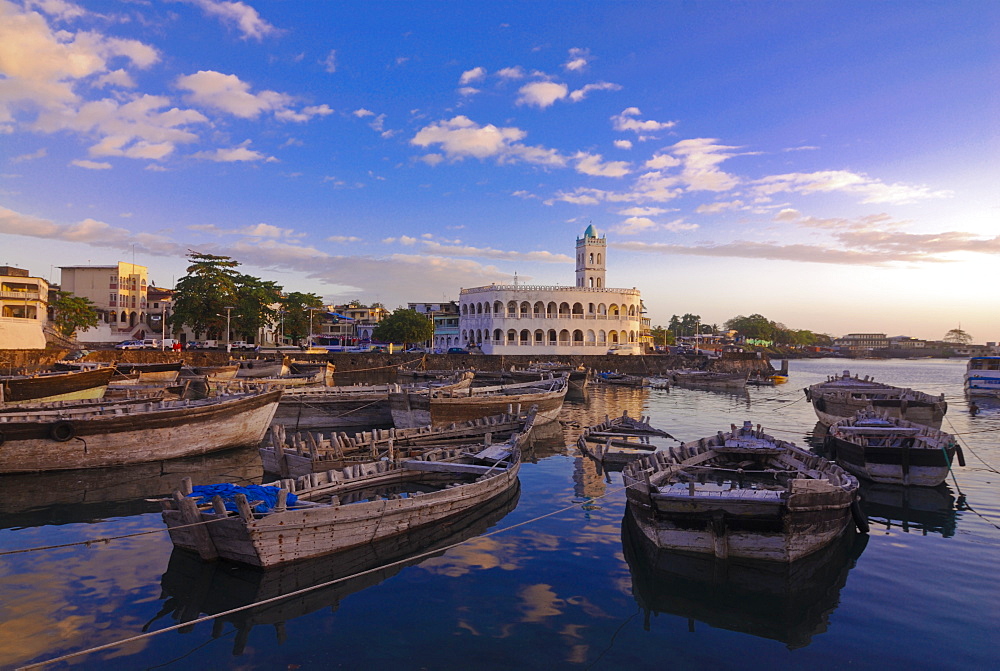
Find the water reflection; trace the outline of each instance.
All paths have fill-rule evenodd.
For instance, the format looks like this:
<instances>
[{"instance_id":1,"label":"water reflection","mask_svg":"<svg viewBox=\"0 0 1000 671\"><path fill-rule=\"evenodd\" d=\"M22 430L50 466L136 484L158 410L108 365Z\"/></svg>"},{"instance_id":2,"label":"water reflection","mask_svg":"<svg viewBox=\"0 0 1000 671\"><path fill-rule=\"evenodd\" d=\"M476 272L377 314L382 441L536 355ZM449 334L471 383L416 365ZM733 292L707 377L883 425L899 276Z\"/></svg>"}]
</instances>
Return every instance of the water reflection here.
<instances>
[{"instance_id":1,"label":"water reflection","mask_svg":"<svg viewBox=\"0 0 1000 671\"><path fill-rule=\"evenodd\" d=\"M148 499L167 495L180 486L183 477L191 477L193 484L233 483L238 484L260 483L264 475L258 449L237 448L233 450L196 457L102 469L92 469L23 474L0 475L0 486L5 494L0 498L0 529L91 522L112 517L122 517L160 511L159 504Z\"/></svg>"},{"instance_id":2,"label":"water reflection","mask_svg":"<svg viewBox=\"0 0 1000 671\"><path fill-rule=\"evenodd\" d=\"M510 491L467 514L412 532L384 539L356 549L265 571L226 562L204 562L197 555L176 549L171 554L168 567L161 580L164 603L159 611L145 627L168 615L177 623L190 622L203 614L211 615L343 578L347 579L297 596L223 616L215 621L212 634L214 639L222 636L224 622L232 623L237 631L232 654L241 656L253 626L269 625L275 628L279 645L285 641L285 624L294 619L328 606L333 612L347 596L377 584L397 574L406 566L420 563L425 557L373 571L351 578L347 577L478 536L496 524L516 507L521 488L517 486Z\"/></svg>"},{"instance_id":3,"label":"water reflection","mask_svg":"<svg viewBox=\"0 0 1000 671\"><path fill-rule=\"evenodd\" d=\"M837 608L841 589L867 542L867 536L855 534L852 528L839 539L822 550L791 564L743 560L718 560L712 557L665 551L650 544L636 527L630 515L626 513L622 526L622 546L631 572L633 596L645 615L644 628L650 631L650 614L666 613L688 618L690 630L694 630L696 620L715 627L780 641L791 650L809 645L813 636L827 631L830 614Z\"/></svg>"}]
</instances>

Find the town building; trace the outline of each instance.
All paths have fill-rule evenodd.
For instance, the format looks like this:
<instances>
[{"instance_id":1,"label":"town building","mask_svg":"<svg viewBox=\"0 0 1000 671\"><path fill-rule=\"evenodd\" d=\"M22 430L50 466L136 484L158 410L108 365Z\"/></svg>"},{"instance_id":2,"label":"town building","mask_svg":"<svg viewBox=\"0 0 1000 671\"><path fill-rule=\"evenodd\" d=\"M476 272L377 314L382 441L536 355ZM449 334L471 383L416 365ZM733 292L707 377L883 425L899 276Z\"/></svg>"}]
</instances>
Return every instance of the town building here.
<instances>
[{"instance_id":1,"label":"town building","mask_svg":"<svg viewBox=\"0 0 1000 671\"><path fill-rule=\"evenodd\" d=\"M428 316L434 323L434 334L430 343L421 343L426 347L430 347L439 351L446 351L451 347L464 345L460 342L459 319L459 305L455 300L437 303L408 303L407 308Z\"/></svg>"},{"instance_id":2,"label":"town building","mask_svg":"<svg viewBox=\"0 0 1000 671\"><path fill-rule=\"evenodd\" d=\"M518 283L465 288L460 291L459 339L463 346L479 346L484 354L575 355L604 355L612 345L623 343L641 343L648 339L648 318L644 323L641 293L638 289L609 288L606 284L607 242L605 236L598 236L592 224L576 242L576 286L548 286L522 285Z\"/></svg>"},{"instance_id":3,"label":"town building","mask_svg":"<svg viewBox=\"0 0 1000 671\"><path fill-rule=\"evenodd\" d=\"M31 276L28 270L7 266L0 266L0 349L44 349L46 345L44 330L48 316L46 308L49 298L49 284L45 279Z\"/></svg>"},{"instance_id":4,"label":"town building","mask_svg":"<svg viewBox=\"0 0 1000 671\"><path fill-rule=\"evenodd\" d=\"M390 314L379 302L369 306L364 306L356 302L345 305L328 305L325 312L316 312L317 320L314 324L315 342L332 346L352 346L370 343L374 330L380 321Z\"/></svg>"},{"instance_id":5,"label":"town building","mask_svg":"<svg viewBox=\"0 0 1000 671\"><path fill-rule=\"evenodd\" d=\"M152 328L148 322L148 276L146 267L132 263L119 262L114 265L60 267L62 290L90 300L94 305L99 317L98 327L77 332L77 339L82 343L116 343L125 340L160 336L162 328Z\"/></svg>"},{"instance_id":6,"label":"town building","mask_svg":"<svg viewBox=\"0 0 1000 671\"><path fill-rule=\"evenodd\" d=\"M833 346L841 351L854 352L859 352L873 350L888 349L890 345L889 340L885 333L852 333L833 340Z\"/></svg>"},{"instance_id":7,"label":"town building","mask_svg":"<svg viewBox=\"0 0 1000 671\"><path fill-rule=\"evenodd\" d=\"M890 349L896 349L913 350L926 348L928 341L908 336L899 335L888 338Z\"/></svg>"}]
</instances>

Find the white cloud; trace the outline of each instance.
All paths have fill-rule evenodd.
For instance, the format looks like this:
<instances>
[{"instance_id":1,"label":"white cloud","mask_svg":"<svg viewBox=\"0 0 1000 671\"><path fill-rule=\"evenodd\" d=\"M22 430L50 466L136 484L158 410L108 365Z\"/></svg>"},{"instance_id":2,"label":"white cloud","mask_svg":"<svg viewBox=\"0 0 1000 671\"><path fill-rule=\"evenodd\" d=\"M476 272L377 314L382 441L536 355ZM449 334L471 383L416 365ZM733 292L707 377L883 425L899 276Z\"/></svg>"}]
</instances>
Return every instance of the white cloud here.
<instances>
[{"instance_id":1,"label":"white cloud","mask_svg":"<svg viewBox=\"0 0 1000 671\"><path fill-rule=\"evenodd\" d=\"M633 148L633 144L630 140L621 140L614 140L614 146L620 149L629 150Z\"/></svg>"},{"instance_id":2,"label":"white cloud","mask_svg":"<svg viewBox=\"0 0 1000 671\"><path fill-rule=\"evenodd\" d=\"M731 151L737 148L718 144L718 140L707 138L696 138L680 141L670 148L674 154L680 156L683 163L681 178L689 191L714 191L719 192L733 189L740 183L739 179L718 169L717 165L737 154Z\"/></svg>"},{"instance_id":3,"label":"white cloud","mask_svg":"<svg viewBox=\"0 0 1000 671\"><path fill-rule=\"evenodd\" d=\"M630 217L646 217L655 216L673 211L667 209L655 207L630 207L619 211L618 214Z\"/></svg>"},{"instance_id":4,"label":"white cloud","mask_svg":"<svg viewBox=\"0 0 1000 671\"><path fill-rule=\"evenodd\" d=\"M249 84L242 81L235 75L228 75L215 71L203 71L191 75L181 76L176 81L176 87L190 92L187 97L189 102L229 113L240 118L256 118L263 112L285 110L292 101L291 96L273 91L265 91L255 94L251 93Z\"/></svg>"},{"instance_id":5,"label":"white cloud","mask_svg":"<svg viewBox=\"0 0 1000 671\"><path fill-rule=\"evenodd\" d=\"M462 73L459 79L459 85L464 86L484 79L486 75L486 69L480 66L466 71Z\"/></svg>"},{"instance_id":6,"label":"white cloud","mask_svg":"<svg viewBox=\"0 0 1000 671\"><path fill-rule=\"evenodd\" d=\"M596 82L598 83L588 84L581 88L573 91L569 95L571 102L579 102L585 99L588 94L593 91L613 91L622 89L620 85L609 82Z\"/></svg>"},{"instance_id":7,"label":"white cloud","mask_svg":"<svg viewBox=\"0 0 1000 671\"><path fill-rule=\"evenodd\" d=\"M584 174L593 176L616 177L622 177L630 173L630 164L626 161L616 161L602 162L603 157L600 155L588 154L584 152L578 152L573 158L577 172Z\"/></svg>"},{"instance_id":8,"label":"white cloud","mask_svg":"<svg viewBox=\"0 0 1000 671\"><path fill-rule=\"evenodd\" d=\"M337 54L336 50L331 50L324 59L320 62L324 67L325 71L331 74L337 72Z\"/></svg>"},{"instance_id":9,"label":"white cloud","mask_svg":"<svg viewBox=\"0 0 1000 671\"><path fill-rule=\"evenodd\" d=\"M679 166L682 162L677 158L668 154L655 154L652 158L646 161L644 167L654 170L661 170L667 168Z\"/></svg>"},{"instance_id":10,"label":"white cloud","mask_svg":"<svg viewBox=\"0 0 1000 671\"><path fill-rule=\"evenodd\" d=\"M753 192L767 197L780 192L791 192L804 194L838 192L852 193L862 196L861 203L875 203L906 204L929 199L950 198L955 194L948 190L932 190L928 187L899 184L887 184L864 175L842 170L808 173L791 173L766 177L753 183Z\"/></svg>"},{"instance_id":11,"label":"white cloud","mask_svg":"<svg viewBox=\"0 0 1000 671\"><path fill-rule=\"evenodd\" d=\"M522 86L519 90L519 96L516 102L519 105L525 105L534 106L544 109L550 106L559 100L568 96L568 87L564 84L547 81L536 81Z\"/></svg>"},{"instance_id":12,"label":"white cloud","mask_svg":"<svg viewBox=\"0 0 1000 671\"><path fill-rule=\"evenodd\" d=\"M555 150L538 147L530 147L517 142L526 136L526 132L515 127L501 128L491 125L481 126L461 115L448 120L433 123L419 130L409 143L426 149L437 144L449 160L460 160L467 157L483 159L494 157L501 162L514 162L519 161L542 165L564 165L565 161ZM442 161L437 154L420 159L432 165Z\"/></svg>"},{"instance_id":13,"label":"white cloud","mask_svg":"<svg viewBox=\"0 0 1000 671\"><path fill-rule=\"evenodd\" d=\"M563 66L566 70L573 71L579 71L585 69L591 59L589 50L581 48L571 48L569 51L569 57L567 61Z\"/></svg>"},{"instance_id":14,"label":"white cloud","mask_svg":"<svg viewBox=\"0 0 1000 671\"><path fill-rule=\"evenodd\" d=\"M82 168L94 170L103 170L112 169L112 164L105 162L98 162L87 160L73 160L70 164Z\"/></svg>"},{"instance_id":15,"label":"white cloud","mask_svg":"<svg viewBox=\"0 0 1000 671\"><path fill-rule=\"evenodd\" d=\"M695 212L701 214L716 214L724 211L740 209L744 207L744 202L740 200L733 200L735 201L723 202L718 202L701 205L696 208Z\"/></svg>"},{"instance_id":16,"label":"white cloud","mask_svg":"<svg viewBox=\"0 0 1000 671\"><path fill-rule=\"evenodd\" d=\"M262 18L256 10L242 2L231 2L219 0L186 0L202 9L207 15L217 17L225 24L235 27L246 38L251 38L259 40L266 36L280 32Z\"/></svg>"},{"instance_id":17,"label":"white cloud","mask_svg":"<svg viewBox=\"0 0 1000 671\"><path fill-rule=\"evenodd\" d=\"M329 242L342 243L355 242L359 242L363 239L355 236L347 236L337 235L335 236L330 236L324 239Z\"/></svg>"},{"instance_id":18,"label":"white cloud","mask_svg":"<svg viewBox=\"0 0 1000 671\"><path fill-rule=\"evenodd\" d=\"M465 86L467 87L460 87L458 90L459 94L465 97L468 97L479 94L481 90L474 87Z\"/></svg>"},{"instance_id":19,"label":"white cloud","mask_svg":"<svg viewBox=\"0 0 1000 671\"><path fill-rule=\"evenodd\" d=\"M275 162L278 160L274 157L268 156L258 151L249 149L250 140L247 140L237 147L227 148L220 148L213 151L205 151L194 154L194 158L198 158L218 162L255 162L259 161L270 162Z\"/></svg>"},{"instance_id":20,"label":"white cloud","mask_svg":"<svg viewBox=\"0 0 1000 671\"><path fill-rule=\"evenodd\" d=\"M244 227L235 231L238 234L252 237L273 238L292 237L290 238L304 237L305 233L297 233L292 229L287 229L264 223L257 224Z\"/></svg>"},{"instance_id":21,"label":"white cloud","mask_svg":"<svg viewBox=\"0 0 1000 671\"><path fill-rule=\"evenodd\" d=\"M501 69L496 73L500 78L510 80L523 79L525 75L524 69L518 66Z\"/></svg>"},{"instance_id":22,"label":"white cloud","mask_svg":"<svg viewBox=\"0 0 1000 671\"><path fill-rule=\"evenodd\" d=\"M131 75L121 68L101 75L96 79L95 84L98 88L105 88L109 87L126 88L131 89L137 86Z\"/></svg>"},{"instance_id":23,"label":"white cloud","mask_svg":"<svg viewBox=\"0 0 1000 671\"><path fill-rule=\"evenodd\" d=\"M18 163L43 158L47 156L47 151L44 147L34 152L17 156L11 159L11 163Z\"/></svg>"},{"instance_id":24,"label":"white cloud","mask_svg":"<svg viewBox=\"0 0 1000 671\"><path fill-rule=\"evenodd\" d=\"M671 128L676 125L676 121L661 122L653 120L641 120L634 118L641 114L640 110L636 107L628 107L619 114L611 117L615 130L620 131L632 131L640 134L651 133Z\"/></svg>"}]
</instances>

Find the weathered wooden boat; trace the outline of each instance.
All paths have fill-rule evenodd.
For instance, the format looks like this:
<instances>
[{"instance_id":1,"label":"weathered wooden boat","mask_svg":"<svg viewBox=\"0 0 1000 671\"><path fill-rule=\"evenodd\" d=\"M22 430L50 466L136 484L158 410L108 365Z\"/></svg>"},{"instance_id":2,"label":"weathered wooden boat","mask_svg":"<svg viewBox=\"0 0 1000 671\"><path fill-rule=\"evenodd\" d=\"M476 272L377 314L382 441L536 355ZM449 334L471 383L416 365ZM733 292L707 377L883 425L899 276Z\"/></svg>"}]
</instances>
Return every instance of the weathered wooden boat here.
<instances>
[{"instance_id":1,"label":"weathered wooden boat","mask_svg":"<svg viewBox=\"0 0 1000 671\"><path fill-rule=\"evenodd\" d=\"M281 395L281 390L259 390L195 400L78 406L49 409L30 408L23 412L0 412L0 433L3 441L0 450L0 473L10 473L108 467L192 456L241 446L258 445L265 435Z\"/></svg>"},{"instance_id":2,"label":"weathered wooden boat","mask_svg":"<svg viewBox=\"0 0 1000 671\"><path fill-rule=\"evenodd\" d=\"M232 363L231 364L212 366L186 366L181 369L181 377L204 377L214 381L226 381L234 379L239 369L239 365Z\"/></svg>"},{"instance_id":3,"label":"weathered wooden boat","mask_svg":"<svg viewBox=\"0 0 1000 671\"><path fill-rule=\"evenodd\" d=\"M577 444L581 452L598 462L605 470L619 470L626 464L646 456L659 446L651 440L657 438L665 438L676 440L667 432L652 426L646 416L638 419L629 416L626 409L621 417L610 418L606 416L604 421L584 429L579 438Z\"/></svg>"},{"instance_id":4,"label":"weathered wooden boat","mask_svg":"<svg viewBox=\"0 0 1000 671\"><path fill-rule=\"evenodd\" d=\"M967 396L972 397L1000 398L1000 356L981 356L969 358L964 378L964 391Z\"/></svg>"},{"instance_id":5,"label":"weathered wooden boat","mask_svg":"<svg viewBox=\"0 0 1000 671\"><path fill-rule=\"evenodd\" d=\"M421 393L414 393L407 389L389 394L389 400L393 423L396 428L410 428L429 425L440 426L482 417L536 407L537 411L536 424L556 420L561 409L568 389L567 377L561 376L538 381L462 389L444 389Z\"/></svg>"},{"instance_id":6,"label":"weathered wooden boat","mask_svg":"<svg viewBox=\"0 0 1000 671\"><path fill-rule=\"evenodd\" d=\"M110 381L116 370L110 367L102 367L88 370L41 373L30 375L16 375L0 376L0 403L31 403L64 400L101 398L104 394Z\"/></svg>"},{"instance_id":7,"label":"weathered wooden boat","mask_svg":"<svg viewBox=\"0 0 1000 671\"><path fill-rule=\"evenodd\" d=\"M281 375L272 376L238 377L240 381L246 384L264 385L286 387L290 388L297 387L310 387L323 386L329 381L325 374L321 369L316 369L312 372L298 374L292 373Z\"/></svg>"},{"instance_id":8,"label":"weathered wooden boat","mask_svg":"<svg viewBox=\"0 0 1000 671\"><path fill-rule=\"evenodd\" d=\"M447 380L423 382L406 385L391 384L326 387L289 388L284 395L272 423L282 425L292 431L326 429L338 430L391 427L393 423L389 399L390 393L398 393L406 390L414 394L427 393L432 389L466 389L470 386L471 375L462 375L459 380L452 377Z\"/></svg>"},{"instance_id":9,"label":"weathered wooden boat","mask_svg":"<svg viewBox=\"0 0 1000 671\"><path fill-rule=\"evenodd\" d=\"M284 426L271 424L270 439L259 449L264 470L288 478L383 459L393 460L414 457L431 448L449 445L483 443L487 445L508 439L513 433L530 434L534 425L533 414L529 412L497 415L437 428L428 426L409 429L374 429L349 436L346 432L316 432L302 431L287 433Z\"/></svg>"},{"instance_id":10,"label":"weathered wooden boat","mask_svg":"<svg viewBox=\"0 0 1000 671\"><path fill-rule=\"evenodd\" d=\"M627 506L641 532L660 548L710 554L720 558L734 557L791 563L820 549L844 532L852 519L863 531L868 528L858 502L858 480L833 463L790 443L773 438L745 421L743 427L709 437L650 455L625 467L623 477L627 490Z\"/></svg>"},{"instance_id":11,"label":"weathered wooden boat","mask_svg":"<svg viewBox=\"0 0 1000 671\"><path fill-rule=\"evenodd\" d=\"M867 543L867 536L848 532L820 550L804 558L790 563L740 559L718 559L712 556L664 550L651 543L638 528L630 514L626 513L622 526L622 548L631 576L631 592L644 617L644 630L657 626L651 615L666 614L686 619L691 632L699 621L711 627L779 641L791 649L802 648L828 629L831 615L838 607L840 594Z\"/></svg>"},{"instance_id":12,"label":"weathered wooden boat","mask_svg":"<svg viewBox=\"0 0 1000 671\"><path fill-rule=\"evenodd\" d=\"M876 382L867 376L861 379L856 374L853 378L846 369L840 377L831 376L826 381L812 385L804 390L806 399L810 401L819 420L826 425L830 425L842 419L851 417L870 406L886 412L891 416L938 428L947 410L947 404L943 395L934 396L918 391Z\"/></svg>"},{"instance_id":13,"label":"weathered wooden boat","mask_svg":"<svg viewBox=\"0 0 1000 671\"><path fill-rule=\"evenodd\" d=\"M770 375L764 375L758 372L759 373L751 374L746 380L746 385L751 386L775 386L777 383L775 379L776 376ZM786 377L784 381L788 381Z\"/></svg>"},{"instance_id":14,"label":"weathered wooden boat","mask_svg":"<svg viewBox=\"0 0 1000 671\"><path fill-rule=\"evenodd\" d=\"M271 377L288 375L289 371L288 363L286 358L283 357L279 358L262 358L231 360L231 364L236 363L239 367L236 376L238 378L248 378Z\"/></svg>"},{"instance_id":15,"label":"weathered wooden boat","mask_svg":"<svg viewBox=\"0 0 1000 671\"><path fill-rule=\"evenodd\" d=\"M232 513L219 495L199 506L193 498L178 491L163 503L163 518L175 546L195 551L205 560L220 558L265 568L343 551L423 527L440 523L460 513L470 511L516 487L523 436L518 434L504 443L493 444L471 455L465 446L427 451L420 458L396 462L381 461L282 481L279 489L273 486L275 504L261 512L262 504L252 506L243 493L235 493Z\"/></svg>"},{"instance_id":16,"label":"weathered wooden boat","mask_svg":"<svg viewBox=\"0 0 1000 671\"><path fill-rule=\"evenodd\" d=\"M171 383L176 381L184 364L182 360L168 362L140 363L117 362L115 366L119 373L126 375L138 373L140 383Z\"/></svg>"},{"instance_id":17,"label":"weathered wooden boat","mask_svg":"<svg viewBox=\"0 0 1000 671\"><path fill-rule=\"evenodd\" d=\"M510 377L516 381L530 381L542 379L557 375L564 375L568 377L571 386L585 386L592 376L591 369L582 365L576 366L555 362L537 362L522 366L510 366Z\"/></svg>"},{"instance_id":18,"label":"weathered wooden boat","mask_svg":"<svg viewBox=\"0 0 1000 671\"><path fill-rule=\"evenodd\" d=\"M854 417L840 420L830 426L826 437L825 448L830 457L855 476L878 483L934 487L944 482L957 455L959 464L964 466L964 456L954 436L928 426L892 417L883 411L868 408L856 413Z\"/></svg>"},{"instance_id":19,"label":"weathered wooden boat","mask_svg":"<svg viewBox=\"0 0 1000 671\"><path fill-rule=\"evenodd\" d=\"M222 614L215 620L217 628L228 622L235 630L232 655L242 654L254 627L261 626L273 629L280 644L295 619L323 609L337 610L344 598L387 580L406 568L431 558L440 558L452 546L474 539L494 527L516 507L521 489L516 483L508 491L468 511L449 518L445 524L428 525L331 555L277 566L267 570L224 562L206 562L190 551L174 547L161 581L163 605L157 617L169 616L180 624L204 615ZM252 608L246 607L299 591L303 593Z\"/></svg>"},{"instance_id":20,"label":"weathered wooden boat","mask_svg":"<svg viewBox=\"0 0 1000 671\"><path fill-rule=\"evenodd\" d=\"M291 374L300 375L312 375L320 378L320 384L328 385L332 385L336 368L334 364L328 361L301 361L292 359L289 363L289 370Z\"/></svg>"},{"instance_id":21,"label":"weathered wooden boat","mask_svg":"<svg viewBox=\"0 0 1000 671\"><path fill-rule=\"evenodd\" d=\"M673 370L670 375L672 382L680 386L709 389L740 389L746 386L748 375L744 372L721 372L698 370Z\"/></svg>"}]
</instances>

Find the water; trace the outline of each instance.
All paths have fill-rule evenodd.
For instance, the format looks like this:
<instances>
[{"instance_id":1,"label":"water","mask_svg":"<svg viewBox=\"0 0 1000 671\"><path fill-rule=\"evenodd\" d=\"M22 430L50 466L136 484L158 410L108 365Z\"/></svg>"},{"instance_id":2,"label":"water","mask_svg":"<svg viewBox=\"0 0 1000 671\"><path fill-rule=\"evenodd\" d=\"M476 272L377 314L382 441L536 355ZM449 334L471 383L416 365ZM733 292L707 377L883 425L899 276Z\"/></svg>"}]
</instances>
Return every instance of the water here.
<instances>
[{"instance_id":1,"label":"water","mask_svg":"<svg viewBox=\"0 0 1000 671\"><path fill-rule=\"evenodd\" d=\"M0 667L14 667L113 642L350 574L423 548L439 548L470 536L470 542L425 559L382 570L268 606L229 615L49 667L179 668L615 669L622 668L870 668L901 667L986 668L996 666L1000 593L993 571L1000 541L1000 477L982 463L1000 467L1000 407L987 407L973 419L961 394L964 361L792 360L789 384L735 394L679 389L668 391L596 387L585 400L568 402L562 416L564 428L543 435L521 469L521 491L478 515L390 546L369 547L335 561L323 560L267 574L224 565L205 565L173 550L155 507L143 499L167 491L185 474L232 481L260 479L244 455L225 455L167 473L124 470L67 479L34 476L1 478L5 501L0 504L0 551L151 532L105 543L0 556ZM768 571L695 560L674 562L667 570L649 565L622 531L624 504L620 473L600 474L574 447L580 428L622 411L647 416L681 440L692 440L750 418L777 437L806 445L817 422L801 388L847 369L889 383L946 395L951 404L942 429L961 435L968 466L955 470L965 506L954 481L936 489L902 492L897 488L870 489L867 509L872 527L869 537L850 535L810 563ZM507 531L481 537L486 529Z\"/></svg>"}]
</instances>

